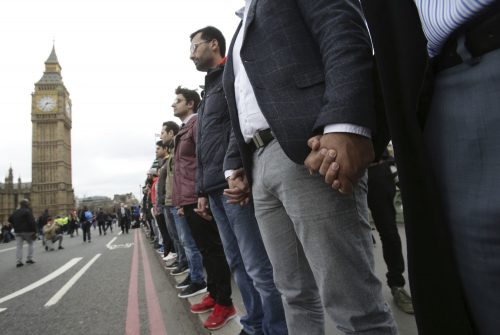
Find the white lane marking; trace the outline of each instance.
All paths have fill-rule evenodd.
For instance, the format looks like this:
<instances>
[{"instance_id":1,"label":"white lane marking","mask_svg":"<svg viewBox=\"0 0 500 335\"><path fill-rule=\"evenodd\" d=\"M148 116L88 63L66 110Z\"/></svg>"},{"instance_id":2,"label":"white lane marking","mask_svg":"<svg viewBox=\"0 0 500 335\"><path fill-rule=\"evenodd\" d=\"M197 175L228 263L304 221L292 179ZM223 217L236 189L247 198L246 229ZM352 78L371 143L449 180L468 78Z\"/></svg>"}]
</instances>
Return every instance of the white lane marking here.
<instances>
[{"instance_id":1,"label":"white lane marking","mask_svg":"<svg viewBox=\"0 0 500 335\"><path fill-rule=\"evenodd\" d=\"M6 308L0 308L0 313L8 309Z\"/></svg>"},{"instance_id":2,"label":"white lane marking","mask_svg":"<svg viewBox=\"0 0 500 335\"><path fill-rule=\"evenodd\" d=\"M114 237L114 239L113 237L111 241L106 244L106 247L111 250L111 245L117 238L118 237Z\"/></svg>"},{"instance_id":3,"label":"white lane marking","mask_svg":"<svg viewBox=\"0 0 500 335\"><path fill-rule=\"evenodd\" d=\"M8 248L6 249L0 250L0 253L16 249L16 247L10 247L12 248Z\"/></svg>"},{"instance_id":4,"label":"white lane marking","mask_svg":"<svg viewBox=\"0 0 500 335\"><path fill-rule=\"evenodd\" d=\"M49 307L57 303L70 289L79 279L90 267L101 255L100 253L96 255L83 267L60 289L44 306Z\"/></svg>"},{"instance_id":5,"label":"white lane marking","mask_svg":"<svg viewBox=\"0 0 500 335\"><path fill-rule=\"evenodd\" d=\"M118 236L120 236L122 234L121 230L117 235Z\"/></svg>"},{"instance_id":6,"label":"white lane marking","mask_svg":"<svg viewBox=\"0 0 500 335\"><path fill-rule=\"evenodd\" d=\"M133 243L128 243L115 245L111 244L118 238L116 237L114 237L111 241L107 243L106 247L110 250L112 250L120 248L129 248L133 246L135 244Z\"/></svg>"},{"instance_id":7,"label":"white lane marking","mask_svg":"<svg viewBox=\"0 0 500 335\"><path fill-rule=\"evenodd\" d=\"M48 282L62 274L68 270L72 267L82 259L82 257L72 259L64 265L50 274L24 288L17 291L0 299L0 304L30 291Z\"/></svg>"}]
</instances>

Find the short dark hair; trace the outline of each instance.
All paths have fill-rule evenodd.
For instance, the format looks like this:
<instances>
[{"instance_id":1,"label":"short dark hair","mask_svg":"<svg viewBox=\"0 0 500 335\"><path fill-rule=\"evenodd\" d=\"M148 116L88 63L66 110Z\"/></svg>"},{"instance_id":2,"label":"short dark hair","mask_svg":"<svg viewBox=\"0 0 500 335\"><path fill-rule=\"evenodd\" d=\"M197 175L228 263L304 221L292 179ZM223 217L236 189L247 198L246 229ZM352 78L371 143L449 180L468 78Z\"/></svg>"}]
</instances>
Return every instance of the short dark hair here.
<instances>
[{"instance_id":1,"label":"short dark hair","mask_svg":"<svg viewBox=\"0 0 500 335\"><path fill-rule=\"evenodd\" d=\"M165 149L169 146L166 144L164 144L162 140L159 141L158 142L157 140L156 145L164 149Z\"/></svg>"},{"instance_id":2,"label":"short dark hair","mask_svg":"<svg viewBox=\"0 0 500 335\"><path fill-rule=\"evenodd\" d=\"M219 47L220 55L225 58L226 48L226 42L224 37L221 31L218 29L212 26L208 26L204 28L202 28L194 32L190 35L190 40L191 40L199 33L201 33L201 37L203 40L208 42L214 39L217 40Z\"/></svg>"},{"instance_id":3,"label":"short dark hair","mask_svg":"<svg viewBox=\"0 0 500 335\"><path fill-rule=\"evenodd\" d=\"M198 93L194 90L192 90L178 86L175 91L176 96L177 95L182 94L186 100L187 103L192 102L194 103L193 110L196 112L198 106L201 100L201 99Z\"/></svg>"},{"instance_id":4,"label":"short dark hair","mask_svg":"<svg viewBox=\"0 0 500 335\"><path fill-rule=\"evenodd\" d=\"M29 201L28 199L22 199L20 202L20 206L24 208L29 207L30 202Z\"/></svg>"},{"instance_id":5,"label":"short dark hair","mask_svg":"<svg viewBox=\"0 0 500 335\"><path fill-rule=\"evenodd\" d=\"M172 131L173 131L174 135L178 135L177 134L179 131L179 126L176 122L172 121L167 121L163 123L162 126L165 127L165 128L167 132Z\"/></svg>"}]
</instances>

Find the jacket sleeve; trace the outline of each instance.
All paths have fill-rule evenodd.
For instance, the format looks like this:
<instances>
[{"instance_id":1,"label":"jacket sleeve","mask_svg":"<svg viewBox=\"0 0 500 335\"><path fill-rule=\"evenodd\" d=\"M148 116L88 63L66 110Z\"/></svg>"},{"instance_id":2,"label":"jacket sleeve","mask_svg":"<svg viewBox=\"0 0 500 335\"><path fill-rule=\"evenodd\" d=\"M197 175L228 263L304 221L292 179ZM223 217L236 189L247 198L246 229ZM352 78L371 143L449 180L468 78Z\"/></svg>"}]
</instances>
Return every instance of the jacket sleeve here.
<instances>
[{"instance_id":1,"label":"jacket sleeve","mask_svg":"<svg viewBox=\"0 0 500 335\"><path fill-rule=\"evenodd\" d=\"M223 168L223 172L229 170L235 170L239 168L243 167L243 164L238 146L238 144L234 134L234 130L231 128L230 138L228 148L224 160Z\"/></svg>"},{"instance_id":2,"label":"jacket sleeve","mask_svg":"<svg viewBox=\"0 0 500 335\"><path fill-rule=\"evenodd\" d=\"M372 129L376 129L376 117L374 107L374 98L372 78L373 72L372 48L368 32L363 18L358 0L297 0L297 4L313 38L319 46L324 68L325 84L325 89L322 108L314 126L314 132L322 132L326 125L337 123L340 114L346 122Z\"/></svg>"}]
</instances>

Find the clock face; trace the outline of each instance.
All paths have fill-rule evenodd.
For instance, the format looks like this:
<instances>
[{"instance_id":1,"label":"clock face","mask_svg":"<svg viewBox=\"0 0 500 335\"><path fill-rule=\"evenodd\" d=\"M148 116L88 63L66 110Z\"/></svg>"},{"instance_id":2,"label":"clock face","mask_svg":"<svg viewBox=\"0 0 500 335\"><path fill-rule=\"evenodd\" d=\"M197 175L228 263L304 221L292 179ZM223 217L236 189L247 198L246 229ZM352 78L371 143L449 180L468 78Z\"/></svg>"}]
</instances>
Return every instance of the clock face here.
<instances>
[{"instance_id":1,"label":"clock face","mask_svg":"<svg viewBox=\"0 0 500 335\"><path fill-rule=\"evenodd\" d=\"M53 111L56 107L56 102L54 98L50 96L42 96L38 102L38 107L41 111L48 112Z\"/></svg>"}]
</instances>

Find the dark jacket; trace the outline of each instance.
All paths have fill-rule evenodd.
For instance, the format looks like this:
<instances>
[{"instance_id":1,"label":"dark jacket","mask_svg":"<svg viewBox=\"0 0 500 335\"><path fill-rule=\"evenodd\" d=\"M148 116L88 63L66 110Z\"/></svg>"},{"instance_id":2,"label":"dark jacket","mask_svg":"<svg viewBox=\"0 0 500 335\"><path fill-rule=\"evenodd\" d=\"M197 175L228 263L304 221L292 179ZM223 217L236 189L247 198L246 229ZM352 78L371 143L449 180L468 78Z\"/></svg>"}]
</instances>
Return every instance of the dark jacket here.
<instances>
[{"instance_id":1,"label":"dark jacket","mask_svg":"<svg viewBox=\"0 0 500 335\"><path fill-rule=\"evenodd\" d=\"M26 207L21 207L15 211L9 218L8 220L12 225L14 229L15 233L32 233L36 232L36 223L31 209Z\"/></svg>"},{"instance_id":2,"label":"dark jacket","mask_svg":"<svg viewBox=\"0 0 500 335\"><path fill-rule=\"evenodd\" d=\"M369 37L361 15L358 0L340 1L316 0L285 0L281 1L260 0L251 2L245 27L239 27L235 37L240 29L246 29L240 54L258 103L275 136L288 157L298 164L302 164L310 151L306 141L314 135L323 132L324 126L337 123L349 123L370 128L373 134L377 151L381 152L385 147L388 137L384 131L385 125L377 121L373 91L373 61ZM232 58L234 41L233 37L224 76L224 87L229 107L234 134L223 170L241 167L241 160L233 143L237 141L248 177L250 178L251 156L241 134L235 100L233 63Z\"/></svg>"},{"instance_id":3,"label":"dark jacket","mask_svg":"<svg viewBox=\"0 0 500 335\"><path fill-rule=\"evenodd\" d=\"M158 171L158 175L159 174L156 186L157 187L156 202L156 206L160 214L161 212L162 214L162 210L165 205L166 193L166 180L168 175L169 169L169 167L167 163L168 160L169 159L165 158L160 161L160 167Z\"/></svg>"},{"instance_id":4,"label":"dark jacket","mask_svg":"<svg viewBox=\"0 0 500 335\"><path fill-rule=\"evenodd\" d=\"M380 84L385 110L394 148L404 209L407 243L409 277L419 334L471 334L470 321L466 309L455 263L451 252L450 237L442 219L443 208L440 203L423 139L423 132L429 97L426 88L430 87L426 42L416 7L412 0L361 0L373 41L377 64L378 80L375 84Z\"/></svg>"},{"instance_id":5,"label":"dark jacket","mask_svg":"<svg viewBox=\"0 0 500 335\"><path fill-rule=\"evenodd\" d=\"M221 191L228 186L223 171L223 164L229 141L231 130L230 118L228 108L223 89L222 80L224 66L223 64L209 71L205 78L205 88L202 101L198 110L197 149L197 167L196 190L198 196L204 196L208 193Z\"/></svg>"},{"instance_id":6,"label":"dark jacket","mask_svg":"<svg viewBox=\"0 0 500 335\"><path fill-rule=\"evenodd\" d=\"M195 113L189 120L179 131L179 132L175 138L174 161L174 182L173 187L172 202L174 206L183 206L197 203L198 198L195 191L196 177L196 146L197 140L196 136L197 120L197 116Z\"/></svg>"}]
</instances>

